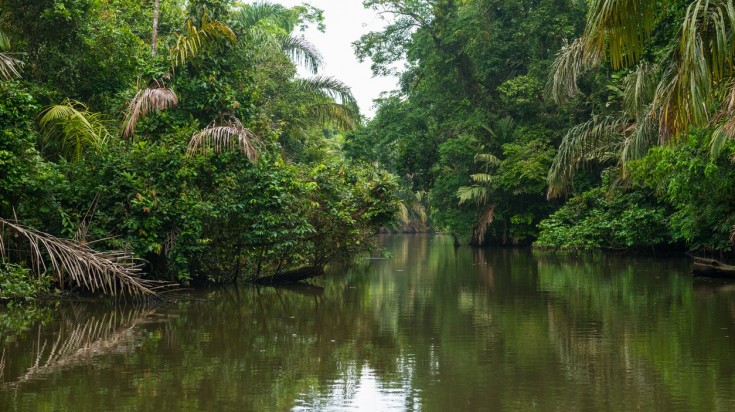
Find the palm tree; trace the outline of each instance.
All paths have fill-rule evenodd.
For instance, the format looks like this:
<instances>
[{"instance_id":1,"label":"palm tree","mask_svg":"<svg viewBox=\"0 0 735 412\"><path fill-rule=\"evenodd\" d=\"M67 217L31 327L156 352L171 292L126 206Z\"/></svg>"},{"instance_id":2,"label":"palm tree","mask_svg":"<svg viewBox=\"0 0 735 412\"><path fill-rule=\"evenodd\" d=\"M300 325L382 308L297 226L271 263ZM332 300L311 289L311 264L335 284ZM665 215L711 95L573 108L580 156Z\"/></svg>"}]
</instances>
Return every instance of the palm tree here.
<instances>
[{"instance_id":1,"label":"palm tree","mask_svg":"<svg viewBox=\"0 0 735 412\"><path fill-rule=\"evenodd\" d=\"M473 185L460 187L457 191L458 204L475 203L477 207L481 208L481 212L474 225L471 243L478 245L484 244L486 231L493 222L497 205L492 199L494 177L492 173L503 161L491 153L476 153L474 162L480 165L480 172L469 175ZM485 126L491 137L497 141L510 141L515 131L515 122L510 116L497 120L492 128Z\"/></svg>"},{"instance_id":2,"label":"palm tree","mask_svg":"<svg viewBox=\"0 0 735 412\"><path fill-rule=\"evenodd\" d=\"M255 47L256 54L265 55L272 53L282 53L288 56L295 63L301 65L316 74L323 61L321 55L311 43L302 36L293 36L293 32L297 27L299 16L280 4L273 4L265 2L258 2L250 5L244 5L235 16L233 22L233 28L240 33L248 38Z\"/></svg>"},{"instance_id":3,"label":"palm tree","mask_svg":"<svg viewBox=\"0 0 735 412\"><path fill-rule=\"evenodd\" d=\"M572 128L564 139L549 174L549 198L562 194L578 166L592 159L607 161L614 159L624 168L625 162L643 155L652 145L682 138L690 127L703 127L712 129L712 154L717 155L724 141L735 136L735 122L730 114L735 114L735 42L731 35L735 27L735 9L729 0L694 0L688 5L680 27L677 41L670 44L659 66L642 60L654 29L664 15L663 11L668 1L628 0L596 0L591 3L585 30L582 36L560 51L549 75L547 93L557 102L578 94L577 79L582 73L607 61L614 70L625 69L630 71L621 99L624 107L618 115L610 116L595 115L590 121Z\"/></svg>"},{"instance_id":4,"label":"palm tree","mask_svg":"<svg viewBox=\"0 0 735 412\"><path fill-rule=\"evenodd\" d=\"M98 149L110 135L100 115L92 112L83 103L66 98L63 103L45 108L40 114L39 124L42 132L42 137L46 144L58 146L59 154L72 160L80 160L83 151L87 148Z\"/></svg>"},{"instance_id":5,"label":"palm tree","mask_svg":"<svg viewBox=\"0 0 735 412\"><path fill-rule=\"evenodd\" d=\"M263 2L259 2L249 5L244 5L232 20L232 28L244 39L243 41L256 56L256 63L266 71L273 65L273 61L287 57L292 63L304 67L316 76L323 61L322 57L313 45L305 37L292 35L299 23L300 15L280 5ZM358 107L349 87L333 77L315 76L310 78L297 78L287 85L278 85L279 89L266 94L279 98L286 94L303 109L303 116L288 115L288 121L282 123L282 139L295 139L301 142L317 139L320 146L326 144L323 134L313 132L324 127L340 130L353 130L360 120ZM277 109L270 116L276 119L280 117ZM270 104L266 104L266 110L270 108Z\"/></svg>"}]
</instances>

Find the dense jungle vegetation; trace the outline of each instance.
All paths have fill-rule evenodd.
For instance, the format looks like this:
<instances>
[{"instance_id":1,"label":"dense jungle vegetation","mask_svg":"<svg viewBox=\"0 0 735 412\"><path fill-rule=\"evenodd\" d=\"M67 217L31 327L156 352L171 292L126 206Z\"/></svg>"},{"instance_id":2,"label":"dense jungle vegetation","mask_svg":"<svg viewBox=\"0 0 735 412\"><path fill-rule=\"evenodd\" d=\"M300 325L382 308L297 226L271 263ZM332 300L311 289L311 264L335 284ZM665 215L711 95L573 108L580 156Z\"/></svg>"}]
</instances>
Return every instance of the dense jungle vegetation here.
<instances>
[{"instance_id":1,"label":"dense jungle vegetation","mask_svg":"<svg viewBox=\"0 0 735 412\"><path fill-rule=\"evenodd\" d=\"M3 260L2 299L30 295L26 289L4 287L30 275L29 270L54 274L58 282L115 292L121 289L146 293L161 285L151 280L184 283L223 282L268 276L304 266L321 268L328 263L347 261L371 246L371 238L397 211L395 178L370 164L345 159L340 148L342 133L359 125L360 114L348 86L333 78L318 76L321 54L299 33L302 27L323 24L321 11L308 6L289 8L267 2L240 6L229 0L177 1L44 0L35 2L0 1L2 28L2 81L0 85L0 168L0 208ZM307 67L315 76L304 79L296 76L297 66ZM29 284L27 288L41 290L43 285Z\"/></svg>"},{"instance_id":2,"label":"dense jungle vegetation","mask_svg":"<svg viewBox=\"0 0 735 412\"><path fill-rule=\"evenodd\" d=\"M324 24L320 10L307 5L289 8L269 3L242 4L231 0L44 0L34 1L0 0L0 168L0 218L3 256L1 285L51 272L57 280L96 289L157 287L126 276L145 273L146 279L193 283L253 279L301 267L348 261L371 246L371 239L381 226L402 230L436 229L452 233L459 244L534 245L543 248L731 252L735 214L735 150L729 138L735 133L735 8L731 1L507 0L367 0L363 3L387 18L383 31L367 33L353 45L359 58L371 61L375 74L398 74L401 89L381 96L374 119L362 119L348 86L333 78L318 76L321 56L299 32L304 26ZM315 77L297 77L298 66L309 68ZM46 282L23 286L43 290Z\"/></svg>"},{"instance_id":3,"label":"dense jungle vegetation","mask_svg":"<svg viewBox=\"0 0 735 412\"><path fill-rule=\"evenodd\" d=\"M372 60L375 73L396 72L400 77L401 90L382 96L375 119L349 136L345 148L352 157L377 162L400 177L404 191L400 195L415 223L427 214L434 226L455 234L464 244L534 245L545 248L636 250L648 252L696 250L711 253L730 253L735 219L735 187L732 143L734 99L735 10L732 1L502 0L368 0L364 4L393 17L384 31L368 33L355 45L359 57ZM395 64L405 59L405 67Z\"/></svg>"}]
</instances>

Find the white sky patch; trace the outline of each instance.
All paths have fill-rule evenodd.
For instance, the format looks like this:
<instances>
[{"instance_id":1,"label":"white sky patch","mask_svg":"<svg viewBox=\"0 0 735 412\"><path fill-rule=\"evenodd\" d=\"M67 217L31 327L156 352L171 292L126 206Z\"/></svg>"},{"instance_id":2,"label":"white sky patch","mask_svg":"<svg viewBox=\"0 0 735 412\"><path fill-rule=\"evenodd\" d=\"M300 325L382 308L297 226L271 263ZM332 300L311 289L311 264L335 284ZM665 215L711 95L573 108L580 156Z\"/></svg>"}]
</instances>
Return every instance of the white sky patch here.
<instances>
[{"instance_id":1,"label":"white sky patch","mask_svg":"<svg viewBox=\"0 0 735 412\"><path fill-rule=\"evenodd\" d=\"M306 38L317 47L324 59L324 64L318 75L333 77L349 85L359 105L362 114L370 118L374 115L373 100L379 97L381 92L397 89L397 79L393 77L373 77L370 67L370 60L360 64L354 53L352 43L368 32L380 30L386 24L374 11L363 9L362 0L273 0L273 2L282 4L287 7L291 7L307 3L324 11L324 22L326 29L324 33L312 28L303 33ZM307 77L311 75L305 70L299 70L302 76Z\"/></svg>"}]
</instances>

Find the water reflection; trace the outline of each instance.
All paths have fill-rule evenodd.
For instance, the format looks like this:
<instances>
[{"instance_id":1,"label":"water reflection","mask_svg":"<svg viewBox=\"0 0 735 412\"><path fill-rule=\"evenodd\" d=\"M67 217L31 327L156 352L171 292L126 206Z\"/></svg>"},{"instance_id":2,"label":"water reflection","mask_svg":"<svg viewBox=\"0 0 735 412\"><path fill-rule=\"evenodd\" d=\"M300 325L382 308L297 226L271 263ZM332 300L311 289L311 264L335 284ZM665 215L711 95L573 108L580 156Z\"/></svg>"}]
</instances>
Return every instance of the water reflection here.
<instances>
[{"instance_id":1,"label":"water reflection","mask_svg":"<svg viewBox=\"0 0 735 412\"><path fill-rule=\"evenodd\" d=\"M539 256L520 250L477 250L453 247L451 237L411 236L386 237L381 240L392 253L392 259L367 259L349 270L335 268L330 275L310 286L284 289L239 287L198 293L175 305L153 308L114 308L97 304L77 304L60 307L54 321L13 339L4 347L0 410L369 410L585 410L612 409L735 410L735 295L729 285L692 283L688 261L633 258L599 255L586 258Z\"/></svg>"}]
</instances>

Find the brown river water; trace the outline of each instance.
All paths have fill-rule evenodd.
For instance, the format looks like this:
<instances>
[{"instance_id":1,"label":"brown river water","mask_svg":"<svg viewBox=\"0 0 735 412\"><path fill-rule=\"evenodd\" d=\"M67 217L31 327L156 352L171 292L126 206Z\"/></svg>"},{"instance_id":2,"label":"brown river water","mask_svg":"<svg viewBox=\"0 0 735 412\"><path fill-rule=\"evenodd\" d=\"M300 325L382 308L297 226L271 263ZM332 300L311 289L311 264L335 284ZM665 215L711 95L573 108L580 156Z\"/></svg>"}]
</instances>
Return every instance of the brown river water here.
<instances>
[{"instance_id":1,"label":"brown river water","mask_svg":"<svg viewBox=\"0 0 735 412\"><path fill-rule=\"evenodd\" d=\"M379 239L393 257L364 259L351 268L332 268L309 286L283 289L246 286L191 292L175 303L151 306L93 301L61 302L46 310L45 321L28 321L14 332L1 323L20 322L0 313L0 411L406 411L598 411L602 410L735 411L735 285L690 277L690 260L609 255L570 256L536 255L527 250L454 248L450 236L398 235Z\"/></svg>"}]
</instances>

